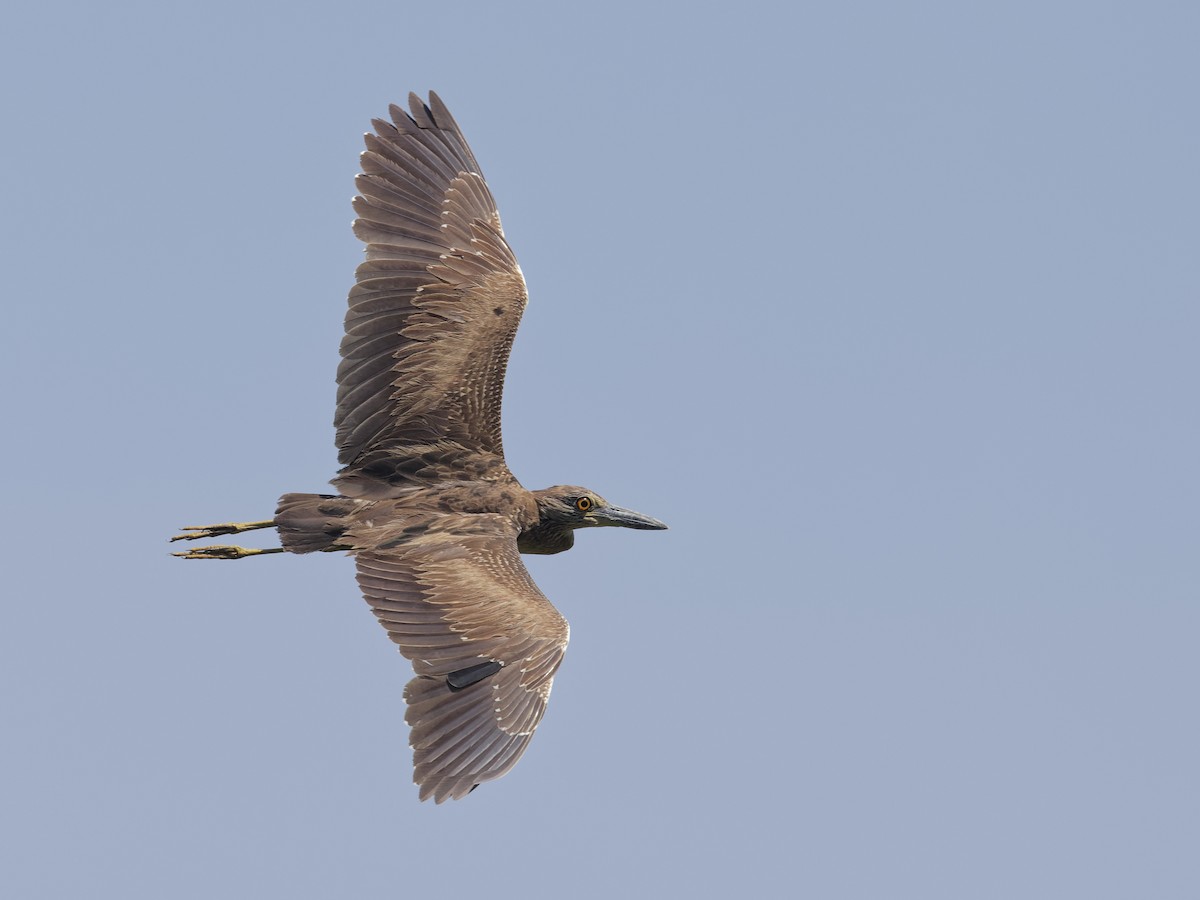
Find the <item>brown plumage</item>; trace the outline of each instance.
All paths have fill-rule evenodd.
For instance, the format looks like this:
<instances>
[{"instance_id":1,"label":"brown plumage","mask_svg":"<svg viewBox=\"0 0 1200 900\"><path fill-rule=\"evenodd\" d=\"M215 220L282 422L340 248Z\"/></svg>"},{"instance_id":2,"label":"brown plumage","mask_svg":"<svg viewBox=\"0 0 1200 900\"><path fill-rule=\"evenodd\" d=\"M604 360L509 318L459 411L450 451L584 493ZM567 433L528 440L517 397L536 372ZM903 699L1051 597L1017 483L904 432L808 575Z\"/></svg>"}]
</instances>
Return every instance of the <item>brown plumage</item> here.
<instances>
[{"instance_id":1,"label":"brown plumage","mask_svg":"<svg viewBox=\"0 0 1200 900\"><path fill-rule=\"evenodd\" d=\"M374 120L357 183L355 234L367 244L350 296L337 376L336 439L342 468L333 481L340 495L285 494L273 520L187 528L172 541L276 527L283 547L262 550L216 545L178 554L186 558L232 559L268 553L346 550L355 556L361 592L416 674L404 691L420 799L457 799L509 770L521 756L542 716L568 641L568 624L537 588L520 559L520 553L556 553L571 548L577 528L608 525L654 530L667 527L652 518L613 506L584 487L562 486L531 492L522 487L506 466L501 435L501 397L507 360L526 301L525 281L503 234L496 205L462 133L439 98L431 92L428 104L411 94L408 113L392 105L390 121Z\"/></svg>"}]
</instances>

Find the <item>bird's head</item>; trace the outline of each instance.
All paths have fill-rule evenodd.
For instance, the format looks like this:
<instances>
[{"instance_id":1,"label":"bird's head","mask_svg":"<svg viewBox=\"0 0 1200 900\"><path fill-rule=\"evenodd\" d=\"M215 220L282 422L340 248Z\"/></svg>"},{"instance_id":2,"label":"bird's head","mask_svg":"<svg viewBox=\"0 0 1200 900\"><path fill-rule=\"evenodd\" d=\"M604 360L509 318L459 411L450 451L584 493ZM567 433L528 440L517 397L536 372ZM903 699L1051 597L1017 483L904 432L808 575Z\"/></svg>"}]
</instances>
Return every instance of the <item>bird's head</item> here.
<instances>
[{"instance_id":1,"label":"bird's head","mask_svg":"<svg viewBox=\"0 0 1200 900\"><path fill-rule=\"evenodd\" d=\"M668 528L662 522L640 513L614 506L594 492L578 486L558 486L532 492L536 500L539 514L538 523L522 532L517 542L522 553L551 554L570 549L574 541L574 530L579 528L605 526L615 526L646 530L660 530Z\"/></svg>"},{"instance_id":2,"label":"bird's head","mask_svg":"<svg viewBox=\"0 0 1200 900\"><path fill-rule=\"evenodd\" d=\"M588 527L613 526L645 530L663 530L668 527L658 520L640 513L613 505L596 493L580 486L556 486L547 489L533 492L537 501L541 522L571 529Z\"/></svg>"}]
</instances>

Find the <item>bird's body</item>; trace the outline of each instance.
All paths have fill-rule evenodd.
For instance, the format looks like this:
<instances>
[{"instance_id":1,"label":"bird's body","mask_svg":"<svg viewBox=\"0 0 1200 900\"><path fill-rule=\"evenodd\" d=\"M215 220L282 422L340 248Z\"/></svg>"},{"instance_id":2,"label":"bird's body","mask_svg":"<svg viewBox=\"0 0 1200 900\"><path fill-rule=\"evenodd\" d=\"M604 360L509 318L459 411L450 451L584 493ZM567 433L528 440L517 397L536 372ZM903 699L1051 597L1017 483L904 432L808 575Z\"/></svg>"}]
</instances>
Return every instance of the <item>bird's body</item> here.
<instances>
[{"instance_id":1,"label":"bird's body","mask_svg":"<svg viewBox=\"0 0 1200 900\"><path fill-rule=\"evenodd\" d=\"M405 689L416 775L423 799L461 798L481 782L500 777L516 763L541 718L568 641L568 624L537 588L520 559L520 553L557 553L571 548L577 528L604 525L649 529L666 528L654 519L613 506L592 491L571 485L530 492L520 485L505 463L500 430L501 395L507 359L526 302L525 281L504 236L494 201L461 132L436 94L427 105L411 94L409 113L392 106L390 122L376 120L363 157L354 231L368 246L349 299L335 417L339 461L345 466L333 481L338 495L284 494L273 520L185 529L181 540L275 527L283 547L266 551L216 545L178 554L187 558L228 559L274 552L348 551L356 558L358 582L366 600L417 674Z\"/></svg>"}]
</instances>

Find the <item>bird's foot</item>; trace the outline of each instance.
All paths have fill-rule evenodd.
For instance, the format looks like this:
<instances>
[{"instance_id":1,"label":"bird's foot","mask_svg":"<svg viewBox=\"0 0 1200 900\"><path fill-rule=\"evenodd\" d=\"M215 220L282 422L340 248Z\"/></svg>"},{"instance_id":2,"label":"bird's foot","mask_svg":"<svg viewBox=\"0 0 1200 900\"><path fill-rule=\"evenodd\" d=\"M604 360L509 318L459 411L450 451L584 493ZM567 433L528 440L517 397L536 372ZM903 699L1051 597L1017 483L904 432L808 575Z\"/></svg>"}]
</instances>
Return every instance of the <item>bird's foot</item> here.
<instances>
[{"instance_id":1,"label":"bird's foot","mask_svg":"<svg viewBox=\"0 0 1200 900\"><path fill-rule=\"evenodd\" d=\"M189 559L237 559L258 555L285 552L285 548L247 548L229 545L213 545L196 548L182 552L174 552L173 556Z\"/></svg>"},{"instance_id":2,"label":"bird's foot","mask_svg":"<svg viewBox=\"0 0 1200 900\"><path fill-rule=\"evenodd\" d=\"M272 527L276 524L273 519L263 521L240 523L225 523L206 526L186 526L181 529L182 533L172 537L170 541L203 539Z\"/></svg>"}]
</instances>

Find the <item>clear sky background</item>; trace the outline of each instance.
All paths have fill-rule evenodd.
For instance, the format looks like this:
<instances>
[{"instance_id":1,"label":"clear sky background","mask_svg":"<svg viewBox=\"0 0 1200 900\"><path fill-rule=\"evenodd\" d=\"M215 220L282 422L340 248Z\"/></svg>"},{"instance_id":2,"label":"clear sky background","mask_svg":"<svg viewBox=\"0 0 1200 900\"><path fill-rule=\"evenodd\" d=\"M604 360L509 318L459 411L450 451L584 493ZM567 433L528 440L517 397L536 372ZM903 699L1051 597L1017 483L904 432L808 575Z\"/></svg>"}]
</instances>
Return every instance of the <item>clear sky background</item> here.
<instances>
[{"instance_id":1,"label":"clear sky background","mask_svg":"<svg viewBox=\"0 0 1200 900\"><path fill-rule=\"evenodd\" d=\"M0 607L0 895L17 898L652 897L972 898L1200 897L1200 553L1199 7L1187 2L707 4L363 3L27 3L7 13L0 42L4 455L4 600ZM511 775L443 807L417 803L400 693L411 673L358 596L350 560L332 555L186 564L167 555L177 526L270 516L280 492L322 490L334 472L333 379L346 292L361 251L348 226L360 135L390 102L433 87L449 104L485 169L532 291L504 402L508 460L527 487L576 482L671 524L668 533L587 532L570 554L528 561L535 578L572 623L572 643L537 739Z\"/></svg>"}]
</instances>

